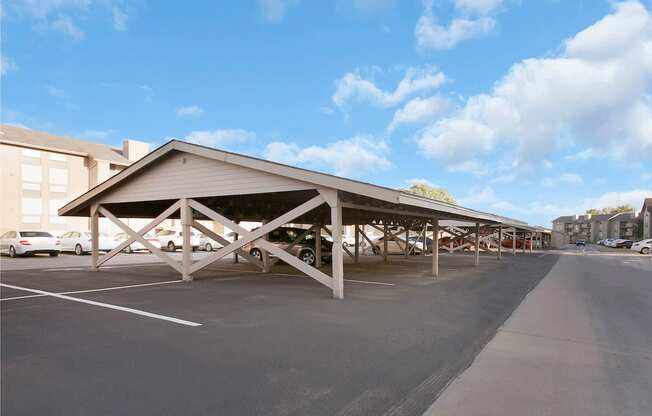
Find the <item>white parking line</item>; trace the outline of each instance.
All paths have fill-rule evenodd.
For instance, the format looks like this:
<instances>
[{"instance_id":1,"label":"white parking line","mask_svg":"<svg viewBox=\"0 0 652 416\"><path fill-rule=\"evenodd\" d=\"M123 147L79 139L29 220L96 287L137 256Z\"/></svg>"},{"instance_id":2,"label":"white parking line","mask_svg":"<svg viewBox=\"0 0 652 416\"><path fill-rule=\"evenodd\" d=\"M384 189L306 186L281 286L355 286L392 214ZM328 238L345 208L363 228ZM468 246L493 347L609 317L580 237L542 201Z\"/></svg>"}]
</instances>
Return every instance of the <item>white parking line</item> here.
<instances>
[{"instance_id":1,"label":"white parking line","mask_svg":"<svg viewBox=\"0 0 652 416\"><path fill-rule=\"evenodd\" d=\"M158 319L193 327L200 326L203 324L166 316L126 307L88 300L73 297L65 295L34 289L0 283L0 286L53 297L66 300L112 309L147 317Z\"/></svg>"},{"instance_id":2,"label":"white parking line","mask_svg":"<svg viewBox=\"0 0 652 416\"><path fill-rule=\"evenodd\" d=\"M378 282L372 281L353 280L351 279L342 279L346 282L377 285L390 286L395 286L395 284L391 283ZM302 275L291 274L281 273L268 273L271 275L283 276L296 277L306 277L308 276Z\"/></svg>"},{"instance_id":3,"label":"white parking line","mask_svg":"<svg viewBox=\"0 0 652 416\"><path fill-rule=\"evenodd\" d=\"M65 295L74 294L96 292L130 288L141 287L184 282L181 280L174 280L168 281L130 285L113 287L93 289L75 291L61 292L54 292L57 294ZM31 295L20 296L5 298L0 299L0 301L4 301L22 299L49 296L42 294L37 294Z\"/></svg>"}]
</instances>

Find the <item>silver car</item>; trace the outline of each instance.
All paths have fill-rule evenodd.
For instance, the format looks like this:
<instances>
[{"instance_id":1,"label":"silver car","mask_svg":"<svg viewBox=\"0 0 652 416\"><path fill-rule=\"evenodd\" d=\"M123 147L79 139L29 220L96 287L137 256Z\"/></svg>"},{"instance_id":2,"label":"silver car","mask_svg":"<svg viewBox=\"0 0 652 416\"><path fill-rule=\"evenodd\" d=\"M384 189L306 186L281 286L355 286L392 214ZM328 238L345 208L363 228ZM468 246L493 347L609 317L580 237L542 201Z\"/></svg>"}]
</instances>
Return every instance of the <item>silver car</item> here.
<instances>
[{"instance_id":1,"label":"silver car","mask_svg":"<svg viewBox=\"0 0 652 416\"><path fill-rule=\"evenodd\" d=\"M11 257L21 256L19 255L48 254L54 257L59 255L61 251L61 247L60 240L49 233L44 231L9 231L0 236L0 253L7 254Z\"/></svg>"}]
</instances>

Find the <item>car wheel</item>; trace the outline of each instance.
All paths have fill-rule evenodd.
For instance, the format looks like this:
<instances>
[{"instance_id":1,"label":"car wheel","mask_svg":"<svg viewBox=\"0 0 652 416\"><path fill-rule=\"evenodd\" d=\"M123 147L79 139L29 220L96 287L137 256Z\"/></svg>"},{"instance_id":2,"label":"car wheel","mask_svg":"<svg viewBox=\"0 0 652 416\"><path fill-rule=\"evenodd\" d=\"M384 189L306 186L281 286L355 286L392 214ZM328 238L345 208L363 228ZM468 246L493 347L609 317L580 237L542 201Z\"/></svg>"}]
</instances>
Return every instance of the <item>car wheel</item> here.
<instances>
[{"instance_id":1,"label":"car wheel","mask_svg":"<svg viewBox=\"0 0 652 416\"><path fill-rule=\"evenodd\" d=\"M12 258L16 257L16 252L14 247L12 246L10 246L9 251L9 256Z\"/></svg>"},{"instance_id":2,"label":"car wheel","mask_svg":"<svg viewBox=\"0 0 652 416\"><path fill-rule=\"evenodd\" d=\"M80 244L77 244L74 251L76 255L80 255L84 254L82 247Z\"/></svg>"},{"instance_id":3,"label":"car wheel","mask_svg":"<svg viewBox=\"0 0 652 416\"><path fill-rule=\"evenodd\" d=\"M213 251L212 245L209 243L208 242L205 246L205 251L209 252Z\"/></svg>"},{"instance_id":4,"label":"car wheel","mask_svg":"<svg viewBox=\"0 0 652 416\"><path fill-rule=\"evenodd\" d=\"M650 249L647 247L643 247L640 252L642 253L640 254L648 254L650 253Z\"/></svg>"},{"instance_id":5,"label":"car wheel","mask_svg":"<svg viewBox=\"0 0 652 416\"><path fill-rule=\"evenodd\" d=\"M300 260L309 265L314 265L316 261L316 257L315 255L312 251L308 250L303 250L305 251L301 252L299 256Z\"/></svg>"},{"instance_id":6,"label":"car wheel","mask_svg":"<svg viewBox=\"0 0 652 416\"><path fill-rule=\"evenodd\" d=\"M170 241L167 246L167 250L171 252L172 252L176 251L176 247L174 243L171 241Z\"/></svg>"},{"instance_id":7,"label":"car wheel","mask_svg":"<svg viewBox=\"0 0 652 416\"><path fill-rule=\"evenodd\" d=\"M52 257L57 257L59 254L59 252L51 252L48 254Z\"/></svg>"},{"instance_id":8,"label":"car wheel","mask_svg":"<svg viewBox=\"0 0 652 416\"><path fill-rule=\"evenodd\" d=\"M262 260L262 253L258 248L254 248L250 250L250 254L254 257L260 260Z\"/></svg>"},{"instance_id":9,"label":"car wheel","mask_svg":"<svg viewBox=\"0 0 652 416\"><path fill-rule=\"evenodd\" d=\"M131 245L130 245L125 248L125 253L130 254L134 253L133 252L133 248L132 250Z\"/></svg>"}]
</instances>

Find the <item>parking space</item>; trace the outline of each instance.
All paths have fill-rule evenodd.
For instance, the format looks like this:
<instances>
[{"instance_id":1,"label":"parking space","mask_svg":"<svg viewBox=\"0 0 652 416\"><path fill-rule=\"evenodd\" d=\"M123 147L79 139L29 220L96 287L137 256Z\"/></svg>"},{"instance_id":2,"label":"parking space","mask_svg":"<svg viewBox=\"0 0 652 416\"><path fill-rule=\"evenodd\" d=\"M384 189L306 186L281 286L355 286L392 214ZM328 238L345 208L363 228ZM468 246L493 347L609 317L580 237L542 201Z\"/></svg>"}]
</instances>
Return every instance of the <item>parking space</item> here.
<instances>
[{"instance_id":1,"label":"parking space","mask_svg":"<svg viewBox=\"0 0 652 416\"><path fill-rule=\"evenodd\" d=\"M503 261L484 255L480 266L473 266L473 255L441 255L441 279L431 277L431 258L391 256L388 265L376 257L361 256L359 264L344 262L346 297L338 302L323 296L323 286L286 265L278 264L267 274L248 264L222 260L197 273L193 282L182 282L174 271L162 263L102 269L96 273L80 267L4 271L0 290L2 314L2 409L9 414L256 414L289 415L422 414L450 378L466 366L525 296L557 261L556 256L504 256Z\"/></svg>"}]
</instances>

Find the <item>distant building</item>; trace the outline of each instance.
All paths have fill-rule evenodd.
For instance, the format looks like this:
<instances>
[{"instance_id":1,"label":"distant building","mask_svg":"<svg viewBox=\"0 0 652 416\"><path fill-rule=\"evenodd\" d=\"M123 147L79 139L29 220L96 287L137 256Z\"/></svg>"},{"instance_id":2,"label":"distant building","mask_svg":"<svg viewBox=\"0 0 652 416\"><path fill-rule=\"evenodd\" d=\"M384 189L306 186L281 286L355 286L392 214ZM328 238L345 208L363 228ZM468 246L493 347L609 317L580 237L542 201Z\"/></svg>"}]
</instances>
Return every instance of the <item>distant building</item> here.
<instances>
[{"instance_id":1,"label":"distant building","mask_svg":"<svg viewBox=\"0 0 652 416\"><path fill-rule=\"evenodd\" d=\"M73 229L88 230L88 219L82 218L59 217L56 212L61 206L122 170L149 152L149 144L133 140L124 140L122 148L117 148L103 144L45 133L9 125L0 125L0 172L2 180L0 210L0 232L12 229L46 230L58 234Z\"/></svg>"},{"instance_id":2,"label":"distant building","mask_svg":"<svg viewBox=\"0 0 652 416\"><path fill-rule=\"evenodd\" d=\"M558 240L553 242L553 246L560 246L574 242L581 239L592 242L596 242L603 239L611 238L634 239L635 235L635 222L637 215L632 212L630 213L608 214L602 214L594 215L590 214L567 216L563 216L558 218L553 221L553 226L554 238Z\"/></svg>"},{"instance_id":3,"label":"distant building","mask_svg":"<svg viewBox=\"0 0 652 416\"><path fill-rule=\"evenodd\" d=\"M639 215L642 219L643 227L643 239L647 239L652 238L652 198L645 198L641 211Z\"/></svg>"}]
</instances>

